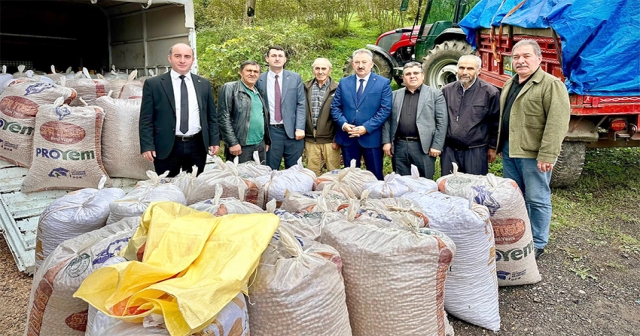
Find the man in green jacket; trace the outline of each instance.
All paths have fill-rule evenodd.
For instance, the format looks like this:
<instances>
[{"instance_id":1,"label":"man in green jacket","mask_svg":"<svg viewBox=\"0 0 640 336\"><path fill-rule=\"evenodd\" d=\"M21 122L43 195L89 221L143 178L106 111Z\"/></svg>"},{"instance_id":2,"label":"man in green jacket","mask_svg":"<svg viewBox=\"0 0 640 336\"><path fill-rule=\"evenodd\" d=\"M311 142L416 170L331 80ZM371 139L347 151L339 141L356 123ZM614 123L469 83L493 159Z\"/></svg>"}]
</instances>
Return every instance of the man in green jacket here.
<instances>
[{"instance_id":1,"label":"man in green jacket","mask_svg":"<svg viewBox=\"0 0 640 336\"><path fill-rule=\"evenodd\" d=\"M338 144L333 141L336 133L336 126L331 116L330 109L334 94L338 84L330 77L332 66L329 60L325 58L319 58L314 61L312 67L315 78L304 83L304 87L306 96L306 103L305 152L307 168L313 171L316 175L321 175L323 163L329 171L340 168L340 148Z\"/></svg>"},{"instance_id":2,"label":"man in green jacket","mask_svg":"<svg viewBox=\"0 0 640 336\"><path fill-rule=\"evenodd\" d=\"M566 87L559 79L547 73L539 67L542 60L541 49L535 40L522 40L514 45L512 52L512 64L516 74L504 85L500 100L500 122L498 140L498 153L502 152L504 177L513 179L517 183L524 195L531 224L536 260L542 255L548 239L552 210L549 184L553 166L560 152L562 142L568 130L570 115L570 102Z\"/></svg>"}]
</instances>

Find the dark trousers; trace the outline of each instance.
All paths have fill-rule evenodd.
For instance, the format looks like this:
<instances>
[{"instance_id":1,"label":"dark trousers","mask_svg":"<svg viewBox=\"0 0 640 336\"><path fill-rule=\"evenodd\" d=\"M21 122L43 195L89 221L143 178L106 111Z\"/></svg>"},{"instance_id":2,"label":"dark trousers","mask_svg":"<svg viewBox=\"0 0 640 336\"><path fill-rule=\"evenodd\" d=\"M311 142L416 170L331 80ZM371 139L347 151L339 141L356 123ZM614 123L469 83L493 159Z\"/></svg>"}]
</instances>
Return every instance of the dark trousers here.
<instances>
[{"instance_id":1,"label":"dark trousers","mask_svg":"<svg viewBox=\"0 0 640 336\"><path fill-rule=\"evenodd\" d=\"M271 167L274 170L278 170L283 157L284 157L285 169L287 169L296 164L298 159L301 158L304 148L304 139L297 140L288 138L285 131L284 127L278 126L278 127L271 125L269 129L271 141L271 144L266 154L266 159L267 165Z\"/></svg>"},{"instance_id":2,"label":"dark trousers","mask_svg":"<svg viewBox=\"0 0 640 336\"><path fill-rule=\"evenodd\" d=\"M488 172L488 159L487 154L488 150L488 146L484 146L467 149L456 149L445 145L442 152L441 159L441 171L443 176L453 173L453 167L452 163L455 162L458 166L458 172L479 175L486 175Z\"/></svg>"},{"instance_id":3,"label":"dark trousers","mask_svg":"<svg viewBox=\"0 0 640 336\"><path fill-rule=\"evenodd\" d=\"M257 151L260 159L260 163L264 164L266 160L265 155L265 145L264 140L258 144L252 145L241 146L242 153L238 156L239 160L238 164L250 161L253 161L253 155L255 151ZM225 157L227 161L233 161L236 156L232 155L229 151L228 147L225 145Z\"/></svg>"},{"instance_id":4,"label":"dark trousers","mask_svg":"<svg viewBox=\"0 0 640 336\"><path fill-rule=\"evenodd\" d=\"M436 158L424 153L420 141L407 141L398 139L394 143L394 150L392 160L395 172L400 175L411 175L411 165L415 165L418 169L420 176L429 179L433 179Z\"/></svg>"},{"instance_id":5,"label":"dark trousers","mask_svg":"<svg viewBox=\"0 0 640 336\"><path fill-rule=\"evenodd\" d=\"M383 155L381 147L369 148L365 148L359 145L358 141L354 141L352 145L346 146L341 146L344 163L346 167L350 166L352 158L356 160L356 166L360 168L361 162L361 158L364 157L366 168L368 170L374 174L378 180L383 180Z\"/></svg>"},{"instance_id":6,"label":"dark trousers","mask_svg":"<svg viewBox=\"0 0 640 336\"><path fill-rule=\"evenodd\" d=\"M154 163L155 169L158 174L162 174L167 171L169 171L168 177L175 177L181 170L191 172L194 165L198 167L198 174L203 172L206 161L206 156L207 154L201 134L200 133L193 137L184 141L177 137L174 141L174 145L171 152L167 158L163 159L154 158Z\"/></svg>"}]
</instances>

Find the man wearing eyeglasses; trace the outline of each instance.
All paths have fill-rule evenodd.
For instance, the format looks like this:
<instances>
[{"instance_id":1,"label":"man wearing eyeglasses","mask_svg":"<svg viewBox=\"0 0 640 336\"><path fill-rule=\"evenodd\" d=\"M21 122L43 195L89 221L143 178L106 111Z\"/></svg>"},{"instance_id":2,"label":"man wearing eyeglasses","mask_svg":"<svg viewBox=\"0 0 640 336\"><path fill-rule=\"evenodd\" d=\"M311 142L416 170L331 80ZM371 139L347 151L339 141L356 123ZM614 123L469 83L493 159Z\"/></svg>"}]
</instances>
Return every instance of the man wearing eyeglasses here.
<instances>
[{"instance_id":1,"label":"man wearing eyeglasses","mask_svg":"<svg viewBox=\"0 0 640 336\"><path fill-rule=\"evenodd\" d=\"M382 141L385 155L392 157L392 162L395 172L401 175L411 175L411 165L415 165L418 169L421 177L432 179L434 174L436 157L440 155L444 145L448 121L447 111L444 97L439 90L424 85L424 75L421 64L417 62L408 62L403 68L403 73L402 77L406 87L393 91L391 116L383 126Z\"/></svg>"},{"instance_id":2,"label":"man wearing eyeglasses","mask_svg":"<svg viewBox=\"0 0 640 336\"><path fill-rule=\"evenodd\" d=\"M265 59L269 65L269 70L261 74L256 84L257 88L269 109L270 119L269 133L271 138L271 145L267 151L266 164L275 170L279 169L283 157L285 168L293 166L302 155L304 149L306 101L302 79L300 75L294 72L284 69L287 60L284 48L277 46L270 46L267 51Z\"/></svg>"}]
</instances>

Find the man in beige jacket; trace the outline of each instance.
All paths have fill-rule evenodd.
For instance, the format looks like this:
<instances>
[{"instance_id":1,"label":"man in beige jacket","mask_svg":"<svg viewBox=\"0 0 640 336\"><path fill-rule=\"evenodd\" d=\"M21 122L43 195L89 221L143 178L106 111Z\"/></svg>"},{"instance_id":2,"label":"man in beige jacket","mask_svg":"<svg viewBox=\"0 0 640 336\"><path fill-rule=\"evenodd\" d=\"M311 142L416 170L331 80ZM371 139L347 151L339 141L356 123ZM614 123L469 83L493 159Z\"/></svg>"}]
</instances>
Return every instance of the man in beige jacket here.
<instances>
[{"instance_id":1,"label":"man in beige jacket","mask_svg":"<svg viewBox=\"0 0 640 336\"><path fill-rule=\"evenodd\" d=\"M548 240L552 210L551 203L551 194L549 184L553 167L560 152L562 142L568 130L571 109L567 89L561 81L540 68L542 58L540 46L533 40L522 40L514 45L512 52L512 65L516 73L503 87L500 102L500 122L498 140L498 153L502 152L504 177L513 179L517 183L524 195L531 224L536 260L542 255Z\"/></svg>"}]
</instances>

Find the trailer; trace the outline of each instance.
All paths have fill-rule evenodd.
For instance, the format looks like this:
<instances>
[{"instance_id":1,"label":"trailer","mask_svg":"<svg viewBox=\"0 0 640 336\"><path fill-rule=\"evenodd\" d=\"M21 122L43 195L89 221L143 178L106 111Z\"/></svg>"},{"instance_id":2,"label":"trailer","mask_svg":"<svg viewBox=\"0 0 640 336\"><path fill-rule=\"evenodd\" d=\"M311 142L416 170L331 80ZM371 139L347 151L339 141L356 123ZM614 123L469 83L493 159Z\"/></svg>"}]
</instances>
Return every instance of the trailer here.
<instances>
[{"instance_id":1,"label":"trailer","mask_svg":"<svg viewBox=\"0 0 640 336\"><path fill-rule=\"evenodd\" d=\"M151 69L161 73L170 68L167 57L170 47L176 43L187 43L196 51L196 38L192 0L90 0L4 1L0 2L0 65L7 65L9 72L15 72L18 65L25 65L27 69L46 71L53 65L58 69L71 68L75 70L85 67L96 73L106 73L113 67L128 72L136 69L138 73L149 74ZM40 214L53 201L68 192L61 190L26 193L19 191L28 170L0 160L0 228L20 271L30 274L34 272L36 233ZM126 191L131 190L137 181L118 178L112 180L112 186L122 188ZM197 62L193 63L192 72L197 73Z\"/></svg>"}]
</instances>

